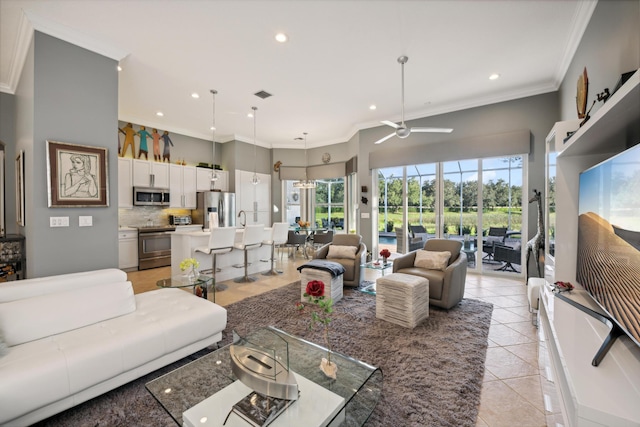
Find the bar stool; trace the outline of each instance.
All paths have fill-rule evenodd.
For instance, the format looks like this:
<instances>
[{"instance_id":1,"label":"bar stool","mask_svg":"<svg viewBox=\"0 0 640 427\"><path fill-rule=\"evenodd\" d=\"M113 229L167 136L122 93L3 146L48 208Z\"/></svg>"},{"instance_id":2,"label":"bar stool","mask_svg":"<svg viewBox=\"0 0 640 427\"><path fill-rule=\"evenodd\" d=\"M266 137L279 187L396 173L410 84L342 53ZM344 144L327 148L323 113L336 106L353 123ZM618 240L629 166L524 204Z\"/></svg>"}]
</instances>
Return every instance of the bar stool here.
<instances>
[{"instance_id":1,"label":"bar stool","mask_svg":"<svg viewBox=\"0 0 640 427\"><path fill-rule=\"evenodd\" d=\"M208 246L201 246L193 248L195 252L200 252L212 255L212 274L214 286L218 292L228 288L226 285L221 285L217 284L216 276L217 266L217 255L231 252L234 248L236 229L228 227L226 228L210 228L210 234Z\"/></svg>"},{"instance_id":2,"label":"bar stool","mask_svg":"<svg viewBox=\"0 0 640 427\"><path fill-rule=\"evenodd\" d=\"M242 242L234 245L235 248L244 251L244 276L233 280L237 283L241 283L252 282L258 279L248 276L248 251L251 250L256 249L262 246L264 231L264 225L260 224L261 225L248 225L244 228L244 232Z\"/></svg>"},{"instance_id":3,"label":"bar stool","mask_svg":"<svg viewBox=\"0 0 640 427\"><path fill-rule=\"evenodd\" d=\"M288 231L289 224L282 222L278 223L274 223L272 227L271 235L269 240L265 240L261 243L264 245L271 245L271 270L262 274L266 276L269 275L275 275L282 274L282 271L275 270L275 245L282 245L286 243L288 239Z\"/></svg>"}]
</instances>

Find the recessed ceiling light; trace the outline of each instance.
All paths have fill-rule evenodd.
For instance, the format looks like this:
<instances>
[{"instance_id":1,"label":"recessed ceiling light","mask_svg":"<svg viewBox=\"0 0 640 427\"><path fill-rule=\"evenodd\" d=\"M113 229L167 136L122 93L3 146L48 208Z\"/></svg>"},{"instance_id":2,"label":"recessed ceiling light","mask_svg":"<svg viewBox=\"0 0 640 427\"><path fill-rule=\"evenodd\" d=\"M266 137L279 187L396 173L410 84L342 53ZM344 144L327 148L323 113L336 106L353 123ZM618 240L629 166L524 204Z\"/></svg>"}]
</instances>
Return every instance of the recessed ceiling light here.
<instances>
[{"instance_id":1,"label":"recessed ceiling light","mask_svg":"<svg viewBox=\"0 0 640 427\"><path fill-rule=\"evenodd\" d=\"M200 97L199 94L194 92L194 93L191 94L191 97L195 99L198 99Z\"/></svg>"},{"instance_id":2,"label":"recessed ceiling light","mask_svg":"<svg viewBox=\"0 0 640 427\"><path fill-rule=\"evenodd\" d=\"M496 73L494 73L489 76L490 81L491 80L497 80L500 76L500 74Z\"/></svg>"},{"instance_id":3,"label":"recessed ceiling light","mask_svg":"<svg viewBox=\"0 0 640 427\"><path fill-rule=\"evenodd\" d=\"M253 113L248 113L247 116L249 118L253 118Z\"/></svg>"},{"instance_id":4,"label":"recessed ceiling light","mask_svg":"<svg viewBox=\"0 0 640 427\"><path fill-rule=\"evenodd\" d=\"M160 111L159 110L156 114L157 116L162 117L165 115Z\"/></svg>"},{"instance_id":5,"label":"recessed ceiling light","mask_svg":"<svg viewBox=\"0 0 640 427\"><path fill-rule=\"evenodd\" d=\"M213 126L211 126L210 129L210 130L214 131L212 130L216 130L217 129Z\"/></svg>"},{"instance_id":6,"label":"recessed ceiling light","mask_svg":"<svg viewBox=\"0 0 640 427\"><path fill-rule=\"evenodd\" d=\"M288 41L288 37L286 34L282 33L277 33L275 36L276 41L281 42L279 43L284 43Z\"/></svg>"},{"instance_id":7,"label":"recessed ceiling light","mask_svg":"<svg viewBox=\"0 0 640 427\"><path fill-rule=\"evenodd\" d=\"M117 67L117 71L122 71L122 68L119 64Z\"/></svg>"},{"instance_id":8,"label":"recessed ceiling light","mask_svg":"<svg viewBox=\"0 0 640 427\"><path fill-rule=\"evenodd\" d=\"M369 109L372 110L376 110L377 108L378 107L374 104L373 104L369 106Z\"/></svg>"}]
</instances>

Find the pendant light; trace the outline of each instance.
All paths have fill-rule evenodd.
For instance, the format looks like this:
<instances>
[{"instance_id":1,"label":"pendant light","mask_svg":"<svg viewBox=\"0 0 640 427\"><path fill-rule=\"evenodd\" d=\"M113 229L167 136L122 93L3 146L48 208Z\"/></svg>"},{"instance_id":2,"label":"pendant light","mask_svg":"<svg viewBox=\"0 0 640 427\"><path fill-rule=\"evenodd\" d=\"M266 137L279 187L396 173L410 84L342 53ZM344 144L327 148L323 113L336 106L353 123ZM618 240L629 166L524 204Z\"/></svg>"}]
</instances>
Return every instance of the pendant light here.
<instances>
[{"instance_id":1,"label":"pendant light","mask_svg":"<svg viewBox=\"0 0 640 427\"><path fill-rule=\"evenodd\" d=\"M308 161L307 142L307 134L305 131L304 135L305 147L305 161L304 176L304 180L299 180L301 181L294 182L293 187L298 188L311 189L316 188L316 182L313 180L309 180L307 176Z\"/></svg>"},{"instance_id":2,"label":"pendant light","mask_svg":"<svg viewBox=\"0 0 640 427\"><path fill-rule=\"evenodd\" d=\"M215 166L216 145L215 140L215 133L216 129L215 118L215 96L218 92L214 89L210 90L213 99L212 128L212 145L213 149L212 170L210 181L210 189L213 190L214 188L215 181L217 181L219 177L216 171Z\"/></svg>"},{"instance_id":3,"label":"pendant light","mask_svg":"<svg viewBox=\"0 0 640 427\"><path fill-rule=\"evenodd\" d=\"M253 112L253 132L254 154L254 173L251 182L254 186L260 183L260 179L257 175L256 165L257 161L256 135L256 115L257 107L253 106L252 108Z\"/></svg>"}]
</instances>

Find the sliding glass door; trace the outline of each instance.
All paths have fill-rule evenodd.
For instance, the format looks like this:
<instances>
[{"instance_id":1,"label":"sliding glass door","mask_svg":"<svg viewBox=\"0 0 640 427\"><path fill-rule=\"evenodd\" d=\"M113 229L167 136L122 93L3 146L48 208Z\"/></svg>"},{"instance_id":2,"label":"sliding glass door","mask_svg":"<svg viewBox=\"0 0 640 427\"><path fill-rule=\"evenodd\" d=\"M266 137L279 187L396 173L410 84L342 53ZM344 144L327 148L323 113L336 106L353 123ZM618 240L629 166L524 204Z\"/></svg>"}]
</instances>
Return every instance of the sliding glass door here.
<instances>
[{"instance_id":1,"label":"sliding glass door","mask_svg":"<svg viewBox=\"0 0 640 427\"><path fill-rule=\"evenodd\" d=\"M378 182L378 203L377 216L378 246L388 248L393 252L403 253L417 249L429 238L441 238L461 240L470 269L481 271L496 271L521 272L521 260L522 187L524 174L523 157L505 157L500 158L461 160L381 169L377 170ZM494 241L503 247L498 249L498 256L494 257ZM496 229L503 231L499 239L492 235Z\"/></svg>"}]
</instances>

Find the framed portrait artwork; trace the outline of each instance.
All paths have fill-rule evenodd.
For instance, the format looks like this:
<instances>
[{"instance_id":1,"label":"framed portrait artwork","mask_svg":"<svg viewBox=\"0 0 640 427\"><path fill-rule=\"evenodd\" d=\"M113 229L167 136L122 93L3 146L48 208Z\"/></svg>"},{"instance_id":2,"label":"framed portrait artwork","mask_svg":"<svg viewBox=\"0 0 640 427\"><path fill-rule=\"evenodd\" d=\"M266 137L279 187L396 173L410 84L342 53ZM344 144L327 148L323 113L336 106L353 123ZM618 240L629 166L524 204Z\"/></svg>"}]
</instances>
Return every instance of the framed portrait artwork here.
<instances>
[{"instance_id":1,"label":"framed portrait artwork","mask_svg":"<svg viewBox=\"0 0 640 427\"><path fill-rule=\"evenodd\" d=\"M16 185L16 221L19 226L25 226L25 202L24 165L25 161L24 156L24 151L21 149L16 157L15 163Z\"/></svg>"},{"instance_id":2,"label":"framed portrait artwork","mask_svg":"<svg viewBox=\"0 0 640 427\"><path fill-rule=\"evenodd\" d=\"M72 144L47 140L48 207L108 207L108 173L107 156L108 150L105 148Z\"/></svg>"}]
</instances>

